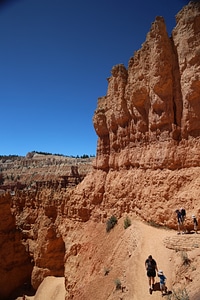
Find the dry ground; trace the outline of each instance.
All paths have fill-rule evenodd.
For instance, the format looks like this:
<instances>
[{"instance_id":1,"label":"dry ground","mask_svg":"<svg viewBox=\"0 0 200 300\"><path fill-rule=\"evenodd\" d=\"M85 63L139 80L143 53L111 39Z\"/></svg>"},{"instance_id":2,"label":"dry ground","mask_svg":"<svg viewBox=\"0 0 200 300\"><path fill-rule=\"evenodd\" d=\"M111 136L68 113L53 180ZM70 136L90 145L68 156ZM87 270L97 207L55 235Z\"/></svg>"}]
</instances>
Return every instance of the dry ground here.
<instances>
[{"instance_id":1,"label":"dry ground","mask_svg":"<svg viewBox=\"0 0 200 300\"><path fill-rule=\"evenodd\" d=\"M153 227L139 221L134 220L131 226L124 230L120 240L114 250L118 258L117 260L113 257L111 260L113 261L112 270L121 268L121 275L120 280L124 289L123 290L116 290L114 285L110 288L110 284L112 276L112 272L107 276L103 276L101 280L97 278L86 286L83 293L73 299L76 300L115 300L119 299L128 300L156 300L163 299L159 290L153 291L152 295L149 294L148 285L148 280L146 276L146 271L144 267L144 263L149 254L153 256L157 262L158 268L163 270L167 278L167 287L169 291L172 291L176 284L180 281L180 286L183 290L184 287L191 292L191 300L200 300L198 285L199 271L199 262L200 252L199 248L200 244L200 235L190 234L178 236L176 231ZM65 289L64 288L64 278L56 278L52 277L47 279L42 283L34 297L27 296L26 299L37 300L64 300ZM180 253L185 249L189 249L188 254L193 260L193 265L183 267ZM180 279L175 276L179 269L181 274ZM136 247L130 247L134 240L137 243ZM124 237L127 243L125 248ZM155 281L158 283L158 276ZM164 299L169 299L167 295Z\"/></svg>"}]
</instances>

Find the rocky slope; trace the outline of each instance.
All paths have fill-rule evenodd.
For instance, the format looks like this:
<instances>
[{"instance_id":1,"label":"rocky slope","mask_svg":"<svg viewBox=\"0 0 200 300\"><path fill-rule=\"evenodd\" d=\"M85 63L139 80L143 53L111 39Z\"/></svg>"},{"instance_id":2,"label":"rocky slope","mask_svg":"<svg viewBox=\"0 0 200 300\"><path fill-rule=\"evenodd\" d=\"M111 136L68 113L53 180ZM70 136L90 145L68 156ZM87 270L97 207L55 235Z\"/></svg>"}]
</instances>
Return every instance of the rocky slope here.
<instances>
[{"instance_id":1,"label":"rocky slope","mask_svg":"<svg viewBox=\"0 0 200 300\"><path fill-rule=\"evenodd\" d=\"M0 190L10 190L14 191L16 187L17 189L32 188L37 182L37 186L42 185L44 186L45 184L55 186L59 184L66 187L70 185L76 185L90 172L92 168L92 163L95 157L72 157L59 155L47 154L42 154L35 152L29 152L25 157L17 156L0 156L0 177L1 183Z\"/></svg>"},{"instance_id":2,"label":"rocky slope","mask_svg":"<svg viewBox=\"0 0 200 300\"><path fill-rule=\"evenodd\" d=\"M29 153L24 157L11 156L9 157L1 157L0 162L1 177L0 194L0 214L1 218L0 231L0 299L15 299L18 289L31 287L35 290L47 275L64 276L64 265L63 261L65 253L65 245L62 237L58 231L57 224L54 223L58 213L63 215L64 205L73 189L79 184L91 169L93 158L76 158L51 155L42 155L35 153ZM66 203L65 207L66 211L69 207ZM63 200L64 194L69 195ZM31 293L35 291L29 289Z\"/></svg>"},{"instance_id":3,"label":"rocky slope","mask_svg":"<svg viewBox=\"0 0 200 300\"><path fill-rule=\"evenodd\" d=\"M15 266L13 258L0 267L0 272L5 275L4 283L0 283L0 298L5 299L18 285L10 284L9 275L6 271L9 265L20 286L26 281L31 283L34 289L38 288L43 279L48 276L65 276L66 299L84 300L85 291L93 287L91 296L87 293L87 300L99 299L100 295L104 295L104 299L119 299L112 293L113 285L108 285L106 292L98 282L107 280L99 276L103 268L109 268L122 255L120 249L125 248L132 253L137 246L137 238L133 230L126 232L115 230L114 236L106 233L106 221L114 214L121 225L125 215L155 224L166 226L172 229L176 228L175 209L185 206L187 212L186 227L189 232L192 228L191 214L195 213L198 219L200 215L199 201L200 195L200 42L200 4L192 1L175 16L177 23L170 38L167 34L164 18L157 17L151 28L141 49L135 52L126 69L123 65L114 66L109 79L107 95L99 98L93 121L98 138L97 155L87 176L75 187L68 187L61 184L51 184L46 183L30 189L16 189L14 194L4 194L1 198L2 213L10 222L13 232L20 231L20 235L16 233L12 238L22 242L19 262ZM6 239L0 240L3 249L9 241L10 227L0 229L1 237L6 234ZM25 264L24 249L28 257L26 272L18 276L20 265ZM128 266L127 257L122 257L124 268ZM121 272L119 264L114 272L114 276ZM129 300L134 293L122 297ZM45 171L51 170L49 164ZM190 282L190 290L194 282ZM179 283L174 280L174 286ZM119 243L115 244L118 236Z\"/></svg>"}]
</instances>

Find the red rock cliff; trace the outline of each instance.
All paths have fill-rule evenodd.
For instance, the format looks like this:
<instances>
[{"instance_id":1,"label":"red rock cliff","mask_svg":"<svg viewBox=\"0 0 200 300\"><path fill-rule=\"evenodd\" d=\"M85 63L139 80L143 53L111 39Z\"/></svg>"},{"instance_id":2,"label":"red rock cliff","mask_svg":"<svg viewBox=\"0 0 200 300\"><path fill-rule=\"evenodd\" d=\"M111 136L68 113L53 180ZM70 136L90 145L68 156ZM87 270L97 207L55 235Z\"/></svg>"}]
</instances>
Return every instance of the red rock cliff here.
<instances>
[{"instance_id":1,"label":"red rock cliff","mask_svg":"<svg viewBox=\"0 0 200 300\"><path fill-rule=\"evenodd\" d=\"M107 95L98 99L98 104L93 119L95 129L98 136L97 154L93 172L79 185L73 195L74 199L85 199L85 209L88 208L88 217L103 219L112 213L119 216L126 212L134 211L145 220L152 220L176 228L174 212L177 207L184 205L189 213L199 211L198 204L200 193L199 186L200 164L200 30L200 4L196 2L191 2L176 15L177 24L169 38L163 17L157 17L151 28L141 49L135 52L129 61L127 70L124 65L117 65L112 68L108 84Z\"/></svg>"},{"instance_id":2,"label":"red rock cliff","mask_svg":"<svg viewBox=\"0 0 200 300\"><path fill-rule=\"evenodd\" d=\"M27 251L26 246L22 241L22 233L16 225L14 216L11 213L11 198L9 195L0 196L0 253L0 299L4 300L8 298L12 291L19 287L19 286L29 282L32 270L31 259Z\"/></svg>"},{"instance_id":3,"label":"red rock cliff","mask_svg":"<svg viewBox=\"0 0 200 300\"><path fill-rule=\"evenodd\" d=\"M154 168L153 169L164 168L173 169L196 166L200 165L199 139L200 133L200 103L199 99L200 91L200 25L199 4L191 3L176 16L177 24L169 39L163 17L157 17L141 49L135 52L134 56L129 60L128 69L121 65L114 66L111 72L112 76L108 80L108 88L107 95L99 99L97 108L93 119L96 132L99 137L97 151L96 168L104 170L123 168L140 167L144 169Z\"/></svg>"}]
</instances>

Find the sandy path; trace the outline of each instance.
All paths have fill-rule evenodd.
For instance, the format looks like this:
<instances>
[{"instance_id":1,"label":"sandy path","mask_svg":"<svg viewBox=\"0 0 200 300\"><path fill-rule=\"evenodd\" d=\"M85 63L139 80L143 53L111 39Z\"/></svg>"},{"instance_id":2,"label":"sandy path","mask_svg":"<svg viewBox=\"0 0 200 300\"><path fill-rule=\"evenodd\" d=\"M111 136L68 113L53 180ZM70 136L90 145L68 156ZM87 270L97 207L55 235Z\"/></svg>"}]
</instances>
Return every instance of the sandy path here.
<instances>
[{"instance_id":1,"label":"sandy path","mask_svg":"<svg viewBox=\"0 0 200 300\"><path fill-rule=\"evenodd\" d=\"M132 273L132 278L134 278L131 289L131 297L133 300L137 300L146 299L144 300L152 299L150 300L157 299L155 300L162 299L161 292L157 290L152 293L152 295L149 294L149 288L148 279L146 275L146 271L144 266L146 258L151 254L156 261L158 266L158 269L162 269L167 279L166 285L169 291L172 287L171 284L170 275L173 269L171 258L172 252L164 246L163 239L168 236L173 236L177 233L174 231L160 229L147 225L141 222L137 222L135 226L138 234L138 246L133 255L130 266L129 272ZM159 278L157 276L155 282L159 282Z\"/></svg>"},{"instance_id":2,"label":"sandy path","mask_svg":"<svg viewBox=\"0 0 200 300\"><path fill-rule=\"evenodd\" d=\"M128 292L121 295L123 300L157 300L162 299L160 290L153 291L152 295L149 294L149 285L144 264L147 257L151 254L156 261L159 269L162 269L167 279L167 286L168 290L172 290L171 275L173 268L172 251L165 247L163 240L167 237L176 236L176 231L157 228L148 225L140 221L134 221L130 227L134 237L136 237L137 242L137 246L131 254L130 260L128 260L128 266L124 270L125 277L123 282L128 289ZM60 278L58 283L54 278L46 278L39 288L35 296L26 299L37 300L64 300L65 289L64 286L64 278ZM109 299L119 299L118 295L112 294ZM159 283L159 279L157 276L155 282ZM45 281L51 280L50 289L49 286L49 282ZM127 251L126 246L123 250ZM123 263L119 260L119 264ZM156 287L160 285L157 284Z\"/></svg>"}]
</instances>

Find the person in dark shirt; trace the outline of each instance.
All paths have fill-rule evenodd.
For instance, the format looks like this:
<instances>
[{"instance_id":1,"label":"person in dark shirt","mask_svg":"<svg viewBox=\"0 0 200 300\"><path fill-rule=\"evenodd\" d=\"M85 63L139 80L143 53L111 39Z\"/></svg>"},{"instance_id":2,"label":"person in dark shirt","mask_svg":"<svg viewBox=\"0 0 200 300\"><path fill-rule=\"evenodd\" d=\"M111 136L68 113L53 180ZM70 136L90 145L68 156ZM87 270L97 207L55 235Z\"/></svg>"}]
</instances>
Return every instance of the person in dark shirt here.
<instances>
[{"instance_id":1,"label":"person in dark shirt","mask_svg":"<svg viewBox=\"0 0 200 300\"><path fill-rule=\"evenodd\" d=\"M151 295L152 293L152 292L154 288L155 279L156 275L156 271L158 271L157 264L155 260L153 259L152 255L149 255L145 262L145 267L147 272L147 276L149 281L149 291Z\"/></svg>"},{"instance_id":2,"label":"person in dark shirt","mask_svg":"<svg viewBox=\"0 0 200 300\"><path fill-rule=\"evenodd\" d=\"M183 233L186 233L185 226L186 212L186 211L183 207L180 209L182 220Z\"/></svg>"},{"instance_id":3,"label":"person in dark shirt","mask_svg":"<svg viewBox=\"0 0 200 300\"><path fill-rule=\"evenodd\" d=\"M177 220L178 230L178 234L180 234L180 230L182 229L183 222L182 217L181 210L178 209L175 211L177 215Z\"/></svg>"}]
</instances>

